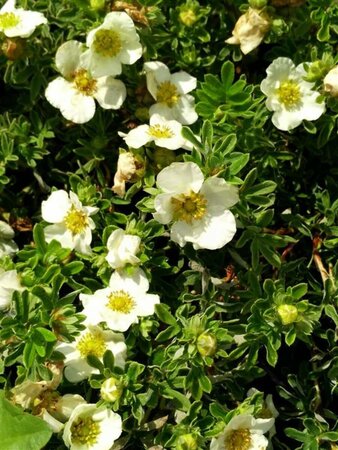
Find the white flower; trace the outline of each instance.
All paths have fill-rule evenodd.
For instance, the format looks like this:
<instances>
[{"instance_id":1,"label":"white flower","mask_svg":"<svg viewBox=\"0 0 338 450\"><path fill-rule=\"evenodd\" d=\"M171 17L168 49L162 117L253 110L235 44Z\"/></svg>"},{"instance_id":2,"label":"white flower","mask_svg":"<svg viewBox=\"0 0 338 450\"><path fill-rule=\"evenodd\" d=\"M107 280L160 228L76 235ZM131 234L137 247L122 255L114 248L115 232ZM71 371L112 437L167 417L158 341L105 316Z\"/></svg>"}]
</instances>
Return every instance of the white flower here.
<instances>
[{"instance_id":1,"label":"white flower","mask_svg":"<svg viewBox=\"0 0 338 450\"><path fill-rule=\"evenodd\" d=\"M196 88L197 80L186 72L182 71L171 74L168 68L164 63L157 61L144 63L144 69L146 73L147 88L151 95L156 100L156 104L152 105L149 111L150 115L158 114L168 119L174 119L181 123L186 125L194 123L199 118L194 108L194 97L187 94Z\"/></svg>"},{"instance_id":2,"label":"white flower","mask_svg":"<svg viewBox=\"0 0 338 450\"><path fill-rule=\"evenodd\" d=\"M79 124L85 123L92 119L95 113L95 98L103 109L119 109L126 97L126 89L124 83L111 77L106 77L94 78L86 65L81 59L83 45L77 41L73 40L65 43L58 48L55 60L57 69L64 76L57 78L48 84L45 93L47 99L54 107L58 108L66 119Z\"/></svg>"},{"instance_id":3,"label":"white flower","mask_svg":"<svg viewBox=\"0 0 338 450\"><path fill-rule=\"evenodd\" d=\"M10 307L11 302L14 291L22 291L24 288L21 286L18 275L16 270L12 270L6 271L0 267L0 310L6 309Z\"/></svg>"},{"instance_id":4,"label":"white flower","mask_svg":"<svg viewBox=\"0 0 338 450\"><path fill-rule=\"evenodd\" d=\"M211 177L205 180L203 174L198 165L192 162L175 162L161 171L157 177L157 185L163 192L155 197L154 207L156 211L153 215L156 220L163 224L174 222L171 228L171 239L182 247L188 242L192 242L194 249L218 249L231 241L236 231L236 225L234 216L228 209L238 201L238 192L236 187L228 184L224 179Z\"/></svg>"},{"instance_id":5,"label":"white flower","mask_svg":"<svg viewBox=\"0 0 338 450\"><path fill-rule=\"evenodd\" d=\"M0 10L0 32L4 33L9 38L15 37L28 38L34 32L36 27L42 24L46 24L47 20L42 13L32 11L28 11L21 8L15 8L15 0L8 0Z\"/></svg>"},{"instance_id":6,"label":"white flower","mask_svg":"<svg viewBox=\"0 0 338 450\"><path fill-rule=\"evenodd\" d=\"M117 170L114 176L114 184L112 188L113 192L122 197L125 193L125 186L126 182L130 180L137 171L136 157L130 152L124 152L119 154L117 165Z\"/></svg>"},{"instance_id":7,"label":"white flower","mask_svg":"<svg viewBox=\"0 0 338 450\"><path fill-rule=\"evenodd\" d=\"M1 258L6 255L12 256L14 254L18 251L18 248L16 244L12 239L14 236L14 232L12 228L5 222L4 221L0 221L0 258Z\"/></svg>"},{"instance_id":8,"label":"white flower","mask_svg":"<svg viewBox=\"0 0 338 450\"><path fill-rule=\"evenodd\" d=\"M136 62L142 55L142 47L132 19L124 12L109 12L106 16L102 25L89 32L86 43L89 48L84 54L83 58L93 76L98 77L112 75L114 76L120 74L122 70L122 64L130 65Z\"/></svg>"},{"instance_id":9,"label":"white flower","mask_svg":"<svg viewBox=\"0 0 338 450\"><path fill-rule=\"evenodd\" d=\"M270 27L270 20L266 13L253 8L249 7L245 14L239 17L232 32L232 37L228 38L225 42L231 44L240 44L241 51L245 54L247 54L260 45Z\"/></svg>"},{"instance_id":10,"label":"white flower","mask_svg":"<svg viewBox=\"0 0 338 450\"><path fill-rule=\"evenodd\" d=\"M154 142L158 147L162 147L171 150L176 150L180 148L191 149L191 145L183 137L181 133L182 129L182 124L175 120L168 120L157 114L155 114L150 117L150 125L144 124L133 129L127 134L121 132L117 132L124 140L127 145L132 148L139 148L150 142Z\"/></svg>"},{"instance_id":11,"label":"white flower","mask_svg":"<svg viewBox=\"0 0 338 450\"><path fill-rule=\"evenodd\" d=\"M76 383L89 377L90 375L99 373L98 369L90 366L86 360L87 356L91 355L95 356L102 361L102 358L106 350L110 350L114 354L115 365L119 367L124 368L127 349L123 335L119 333L115 333L109 330L105 331L96 326L90 326L81 332L74 342L69 343L61 342L56 345L56 349L65 355L65 369L64 373L66 378L72 383Z\"/></svg>"},{"instance_id":12,"label":"white flower","mask_svg":"<svg viewBox=\"0 0 338 450\"><path fill-rule=\"evenodd\" d=\"M113 445L115 440L122 434L122 419L119 415L104 407L98 407L94 404L84 404L78 406L74 409L68 422L66 423L63 434L63 439L66 446L72 450L110 450Z\"/></svg>"},{"instance_id":13,"label":"white flower","mask_svg":"<svg viewBox=\"0 0 338 450\"><path fill-rule=\"evenodd\" d=\"M111 234L108 239L107 243L108 253L106 259L110 266L114 269L119 269L124 267L127 263L137 265L140 261L136 254L138 253L141 241L140 237L134 235L126 234L124 230L120 229L115 229Z\"/></svg>"},{"instance_id":14,"label":"white flower","mask_svg":"<svg viewBox=\"0 0 338 450\"><path fill-rule=\"evenodd\" d=\"M274 419L262 419L256 420L252 415L246 414L239 414L231 419L229 423L225 426L224 430L217 438L213 438L210 446L210 450L265 450L268 445L268 439L263 435L274 425Z\"/></svg>"},{"instance_id":15,"label":"white flower","mask_svg":"<svg viewBox=\"0 0 338 450\"><path fill-rule=\"evenodd\" d=\"M326 109L324 103L318 103L317 101L320 94L312 90L314 84L308 82L303 79L306 74L303 64L295 66L291 59L283 57L279 57L266 69L268 76L262 82L260 87L263 93L267 96L266 105L269 111L274 111L272 118L273 123L279 130L288 131L293 129L300 125L303 119L310 121L318 119Z\"/></svg>"},{"instance_id":16,"label":"white flower","mask_svg":"<svg viewBox=\"0 0 338 450\"><path fill-rule=\"evenodd\" d=\"M336 66L328 72L323 81L324 85L324 90L334 97L338 97L338 66Z\"/></svg>"},{"instance_id":17,"label":"white flower","mask_svg":"<svg viewBox=\"0 0 338 450\"><path fill-rule=\"evenodd\" d=\"M104 321L110 329L124 332L134 323L138 323L138 316L148 316L154 314L155 304L160 302L159 296L154 294L148 294L149 283L144 273L141 269L136 269L132 276L118 272L114 272L110 278L109 287L97 291L92 295L80 294L80 299L83 303L84 309L81 313L87 316L85 323L96 325Z\"/></svg>"},{"instance_id":18,"label":"white flower","mask_svg":"<svg viewBox=\"0 0 338 450\"><path fill-rule=\"evenodd\" d=\"M46 226L44 230L45 238L48 243L54 239L58 241L63 247L67 248L74 249L85 254L90 254L91 250L90 246L92 238L92 231L95 227L94 221L89 216L95 214L99 209L95 207L83 206L79 200L77 195L71 191L68 193L63 190L57 190L52 193L47 200L42 202L41 210L43 219L48 222L53 223L53 225Z\"/></svg>"}]
</instances>

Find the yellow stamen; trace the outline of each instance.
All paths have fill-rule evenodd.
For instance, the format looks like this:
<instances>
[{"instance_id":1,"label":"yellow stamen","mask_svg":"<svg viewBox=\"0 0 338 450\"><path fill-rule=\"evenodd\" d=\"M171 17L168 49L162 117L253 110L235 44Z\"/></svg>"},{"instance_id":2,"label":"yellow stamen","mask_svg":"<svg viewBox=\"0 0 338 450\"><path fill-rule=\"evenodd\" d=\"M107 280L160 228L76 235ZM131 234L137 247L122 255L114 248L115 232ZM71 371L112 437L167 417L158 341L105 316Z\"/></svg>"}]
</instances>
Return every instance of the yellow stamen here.
<instances>
[{"instance_id":1,"label":"yellow stamen","mask_svg":"<svg viewBox=\"0 0 338 450\"><path fill-rule=\"evenodd\" d=\"M118 32L108 29L99 29L95 34L93 45L94 51L104 57L115 57L121 51L122 47L122 41L120 36Z\"/></svg>"},{"instance_id":2,"label":"yellow stamen","mask_svg":"<svg viewBox=\"0 0 338 450\"><path fill-rule=\"evenodd\" d=\"M227 435L225 439L225 446L227 450L248 450L251 446L251 434L249 429L237 429L239 430L234 430L230 432L231 433Z\"/></svg>"},{"instance_id":3,"label":"yellow stamen","mask_svg":"<svg viewBox=\"0 0 338 450\"><path fill-rule=\"evenodd\" d=\"M84 231L88 224L88 217L84 211L76 209L73 205L68 212L64 220L67 229L72 232L73 235L78 234Z\"/></svg>"},{"instance_id":4,"label":"yellow stamen","mask_svg":"<svg viewBox=\"0 0 338 450\"><path fill-rule=\"evenodd\" d=\"M105 352L107 348L106 343L101 332L89 332L82 336L77 345L77 349L80 353L83 358L85 358L90 355L96 356L98 358L102 357Z\"/></svg>"},{"instance_id":5,"label":"yellow stamen","mask_svg":"<svg viewBox=\"0 0 338 450\"><path fill-rule=\"evenodd\" d=\"M191 191L190 194L181 194L176 197L171 197L171 203L173 207L173 217L175 221L184 221L190 224L193 222L191 221L200 220L205 215L206 211L207 201L205 197L201 194Z\"/></svg>"},{"instance_id":6,"label":"yellow stamen","mask_svg":"<svg viewBox=\"0 0 338 450\"><path fill-rule=\"evenodd\" d=\"M1 14L0 15L0 28L3 29L8 29L14 27L19 24L20 20L21 19L12 12L6 12Z\"/></svg>"},{"instance_id":7,"label":"yellow stamen","mask_svg":"<svg viewBox=\"0 0 338 450\"><path fill-rule=\"evenodd\" d=\"M92 446L97 443L98 437L100 433L100 427L99 423L94 421L91 417L86 417L82 418L78 418L71 426L71 436L72 443L77 443L83 445L88 445Z\"/></svg>"},{"instance_id":8,"label":"yellow stamen","mask_svg":"<svg viewBox=\"0 0 338 450\"><path fill-rule=\"evenodd\" d=\"M148 133L153 137L158 139L165 138L165 139L170 138L174 136L174 134L168 126L164 125L156 124L157 125L150 126L149 129Z\"/></svg>"},{"instance_id":9,"label":"yellow stamen","mask_svg":"<svg viewBox=\"0 0 338 450\"><path fill-rule=\"evenodd\" d=\"M74 73L73 76L73 81L77 90L81 92L83 94L88 96L92 96L96 91L97 87L97 80L90 77L86 69L80 69Z\"/></svg>"},{"instance_id":10,"label":"yellow stamen","mask_svg":"<svg viewBox=\"0 0 338 450\"><path fill-rule=\"evenodd\" d=\"M111 293L108 297L108 302L107 307L113 310L114 311L119 312L124 314L128 314L133 310L135 306L135 302L134 300L130 295L130 294L122 290L118 290L120 291L115 291Z\"/></svg>"},{"instance_id":11,"label":"yellow stamen","mask_svg":"<svg viewBox=\"0 0 338 450\"><path fill-rule=\"evenodd\" d=\"M178 101L180 96L175 85L172 83L168 81L163 81L158 87L157 93L156 94L157 102L161 103L165 103L168 107L172 108Z\"/></svg>"},{"instance_id":12,"label":"yellow stamen","mask_svg":"<svg viewBox=\"0 0 338 450\"><path fill-rule=\"evenodd\" d=\"M299 85L295 81L289 80L284 82L283 82L277 90L277 95L279 99L280 102L285 105L286 108L291 108L296 105L300 102L301 96Z\"/></svg>"}]
</instances>

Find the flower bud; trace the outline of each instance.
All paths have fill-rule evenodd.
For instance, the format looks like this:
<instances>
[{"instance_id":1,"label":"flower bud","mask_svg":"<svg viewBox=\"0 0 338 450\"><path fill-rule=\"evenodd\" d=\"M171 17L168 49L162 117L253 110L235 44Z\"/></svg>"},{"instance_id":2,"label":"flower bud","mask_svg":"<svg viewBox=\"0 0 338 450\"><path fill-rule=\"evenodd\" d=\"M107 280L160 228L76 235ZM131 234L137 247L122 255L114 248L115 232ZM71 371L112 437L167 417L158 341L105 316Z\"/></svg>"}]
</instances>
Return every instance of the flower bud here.
<instances>
[{"instance_id":1,"label":"flower bud","mask_svg":"<svg viewBox=\"0 0 338 450\"><path fill-rule=\"evenodd\" d=\"M212 356L215 354L217 347L217 341L216 337L212 334L205 332L198 336L197 341L197 349L199 353L203 356Z\"/></svg>"},{"instance_id":2,"label":"flower bud","mask_svg":"<svg viewBox=\"0 0 338 450\"><path fill-rule=\"evenodd\" d=\"M334 97L338 97L338 66L336 66L328 72L323 81L324 85L324 90Z\"/></svg>"},{"instance_id":3,"label":"flower bud","mask_svg":"<svg viewBox=\"0 0 338 450\"><path fill-rule=\"evenodd\" d=\"M166 149L157 147L154 152L153 155L154 160L155 164L155 169L157 170L161 170L169 165L176 160L176 158L174 152L170 152Z\"/></svg>"},{"instance_id":4,"label":"flower bud","mask_svg":"<svg viewBox=\"0 0 338 450\"><path fill-rule=\"evenodd\" d=\"M3 53L7 58L7 59L12 61L17 60L25 56L25 40L18 37L19 38L7 38L2 44L1 49Z\"/></svg>"},{"instance_id":5,"label":"flower bud","mask_svg":"<svg viewBox=\"0 0 338 450\"><path fill-rule=\"evenodd\" d=\"M194 10L190 8L189 9L185 9L180 12L179 15L179 19L184 25L188 27L192 27L198 19L198 18Z\"/></svg>"},{"instance_id":6,"label":"flower bud","mask_svg":"<svg viewBox=\"0 0 338 450\"><path fill-rule=\"evenodd\" d=\"M291 324L297 320L298 315L298 311L297 307L291 304L283 304L278 307L277 311L283 325L287 325Z\"/></svg>"},{"instance_id":7,"label":"flower bud","mask_svg":"<svg viewBox=\"0 0 338 450\"><path fill-rule=\"evenodd\" d=\"M197 450L198 448L198 443L196 439L193 434L189 433L186 434L182 435L181 435L178 439L176 447L177 450Z\"/></svg>"},{"instance_id":8,"label":"flower bud","mask_svg":"<svg viewBox=\"0 0 338 450\"><path fill-rule=\"evenodd\" d=\"M121 397L123 390L121 383L118 379L114 377L110 377L104 381L101 387L100 393L102 399L109 402L113 402L117 400Z\"/></svg>"},{"instance_id":9,"label":"flower bud","mask_svg":"<svg viewBox=\"0 0 338 450\"><path fill-rule=\"evenodd\" d=\"M102 10L105 6L106 1L104 0L90 0L90 5L93 10Z\"/></svg>"},{"instance_id":10,"label":"flower bud","mask_svg":"<svg viewBox=\"0 0 338 450\"><path fill-rule=\"evenodd\" d=\"M249 0L248 2L250 6L251 7L255 9L261 9L267 6L267 0Z\"/></svg>"},{"instance_id":11,"label":"flower bud","mask_svg":"<svg viewBox=\"0 0 338 450\"><path fill-rule=\"evenodd\" d=\"M138 107L135 112L135 116L141 121L148 121L149 119L149 108L145 107Z\"/></svg>"}]
</instances>

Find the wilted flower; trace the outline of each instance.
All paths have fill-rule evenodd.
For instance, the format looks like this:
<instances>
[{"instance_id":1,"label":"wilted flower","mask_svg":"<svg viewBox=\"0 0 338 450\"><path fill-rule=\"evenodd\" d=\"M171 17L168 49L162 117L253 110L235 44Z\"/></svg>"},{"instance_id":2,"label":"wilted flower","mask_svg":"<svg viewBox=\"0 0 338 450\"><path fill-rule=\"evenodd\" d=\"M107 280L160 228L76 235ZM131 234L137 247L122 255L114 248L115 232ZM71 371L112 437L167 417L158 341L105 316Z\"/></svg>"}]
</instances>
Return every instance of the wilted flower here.
<instances>
[{"instance_id":1,"label":"wilted flower","mask_svg":"<svg viewBox=\"0 0 338 450\"><path fill-rule=\"evenodd\" d=\"M89 377L90 375L99 373L99 370L89 365L86 360L87 356L94 356L102 361L103 356L106 350L110 350L114 355L115 365L124 369L126 354L127 350L123 335L109 330L107 331L103 330L99 327L95 326L89 326L78 335L73 343L60 342L56 346L56 350L64 354L65 358L64 362L65 368L64 373L66 378L71 382L75 383L83 380Z\"/></svg>"},{"instance_id":2,"label":"wilted flower","mask_svg":"<svg viewBox=\"0 0 338 450\"><path fill-rule=\"evenodd\" d=\"M47 20L42 13L21 9L23 8L15 8L15 0L8 0L0 10L0 32L9 37L17 37L28 38L35 30L37 26L47 23Z\"/></svg>"},{"instance_id":3,"label":"wilted flower","mask_svg":"<svg viewBox=\"0 0 338 450\"><path fill-rule=\"evenodd\" d=\"M231 44L240 44L241 51L245 54L247 54L260 45L270 27L270 20L266 13L256 9L249 7L245 14L239 17L232 32L233 36L226 40L225 42Z\"/></svg>"},{"instance_id":4,"label":"wilted flower","mask_svg":"<svg viewBox=\"0 0 338 450\"><path fill-rule=\"evenodd\" d=\"M54 239L58 241L63 247L76 250L85 254L90 254L91 250L90 246L92 238L92 231L95 227L93 220L89 217L97 212L99 208L88 206L83 206L79 200L77 195L71 191L68 193L63 190L57 190L52 193L47 200L42 202L41 210L43 220L54 224L45 227L44 231L46 241L50 242Z\"/></svg>"},{"instance_id":5,"label":"wilted flower","mask_svg":"<svg viewBox=\"0 0 338 450\"><path fill-rule=\"evenodd\" d=\"M283 57L279 57L268 67L266 71L268 75L262 82L260 87L263 93L267 96L266 105L269 111L273 111L272 122L279 130L288 131L293 129L300 125L303 119L311 121L319 118L325 110L324 102L318 104L319 93L312 90L314 84L304 80L306 73L303 64L295 66L291 59Z\"/></svg>"},{"instance_id":6,"label":"wilted flower","mask_svg":"<svg viewBox=\"0 0 338 450\"><path fill-rule=\"evenodd\" d=\"M18 248L16 244L12 239L13 238L15 234L13 230L6 222L2 221L0 221L0 258L1 258L6 255L12 256L14 254L18 251Z\"/></svg>"},{"instance_id":7,"label":"wilted flower","mask_svg":"<svg viewBox=\"0 0 338 450\"><path fill-rule=\"evenodd\" d=\"M102 25L89 32L86 43L89 48L84 54L82 59L87 62L87 66L93 76L100 77L111 75L115 76L121 73L122 69L122 64L130 65L136 62L142 55L142 47L132 19L124 12L109 12L106 16Z\"/></svg>"},{"instance_id":8,"label":"wilted flower","mask_svg":"<svg viewBox=\"0 0 338 450\"><path fill-rule=\"evenodd\" d=\"M58 108L66 119L79 124L87 122L92 119L95 113L95 98L103 109L116 109L120 108L126 96L126 89L124 83L111 77L106 77L94 78L88 68L85 62L82 61L82 49L83 45L78 41L72 40L63 44L58 48L55 59L57 69L64 76L57 78L48 84L45 93L47 99L54 107Z\"/></svg>"},{"instance_id":9,"label":"wilted flower","mask_svg":"<svg viewBox=\"0 0 338 450\"><path fill-rule=\"evenodd\" d=\"M129 152L125 152L119 154L117 165L117 170L114 177L114 184L112 188L113 192L120 196L124 196L125 192L125 186L126 182L130 180L137 171L137 167L136 160L133 154Z\"/></svg>"},{"instance_id":10,"label":"wilted flower","mask_svg":"<svg viewBox=\"0 0 338 450\"><path fill-rule=\"evenodd\" d=\"M331 96L336 97L338 97L338 66L336 66L328 72L323 81L324 87L325 92L328 92Z\"/></svg>"},{"instance_id":11,"label":"wilted flower","mask_svg":"<svg viewBox=\"0 0 338 450\"><path fill-rule=\"evenodd\" d=\"M180 148L190 149L191 148L190 144L183 137L181 133L182 129L182 124L175 120L168 120L158 114L155 114L150 117L150 125L144 124L133 129L127 134L119 132L119 134L130 148L138 148L150 142L154 142L157 146L172 150L176 150Z\"/></svg>"},{"instance_id":12,"label":"wilted flower","mask_svg":"<svg viewBox=\"0 0 338 450\"><path fill-rule=\"evenodd\" d=\"M141 269L136 269L132 276L118 272L114 272L110 278L109 287L96 291L93 295L81 294L79 295L85 309L81 312L87 317L85 323L96 324L105 322L110 329L124 332L134 323L138 323L138 316L148 316L154 314L156 304L160 302L159 296L154 294L148 294L149 283L144 273Z\"/></svg>"},{"instance_id":13,"label":"wilted flower","mask_svg":"<svg viewBox=\"0 0 338 450\"><path fill-rule=\"evenodd\" d=\"M236 231L236 225L234 216L228 209L238 201L238 191L236 187L227 183L223 178L211 177L205 180L202 172L198 165L192 162L174 162L159 173L157 177L157 187L164 192L156 196L154 204L156 212L153 217L162 224L174 222L171 228L171 239L182 247L188 242L192 243L195 249L218 249L231 241Z\"/></svg>"},{"instance_id":14,"label":"wilted flower","mask_svg":"<svg viewBox=\"0 0 338 450\"><path fill-rule=\"evenodd\" d=\"M96 404L80 404L73 411L68 422L66 423L63 434L63 439L66 446L72 450L110 450L113 445L115 440L122 434L122 420L119 415L104 407L97 407Z\"/></svg>"},{"instance_id":15,"label":"wilted flower","mask_svg":"<svg viewBox=\"0 0 338 450\"><path fill-rule=\"evenodd\" d=\"M136 264L140 262L139 258L135 255L138 253L141 241L141 238L138 236L127 234L124 230L120 229L115 229L111 234L108 239L107 243L108 253L106 259L109 265L114 269L118 269L122 268L127 264Z\"/></svg>"},{"instance_id":16,"label":"wilted flower","mask_svg":"<svg viewBox=\"0 0 338 450\"><path fill-rule=\"evenodd\" d=\"M24 288L21 286L19 278L16 270L12 270L6 271L0 267L0 310L6 309L10 307L11 302L14 291L22 291Z\"/></svg>"},{"instance_id":17,"label":"wilted flower","mask_svg":"<svg viewBox=\"0 0 338 450\"><path fill-rule=\"evenodd\" d=\"M164 63L157 61L144 63L144 69L146 74L147 86L148 90L156 101L156 104L152 105L149 111L150 115L158 114L168 119L172 119L186 125L194 123L199 118L194 108L194 97L187 94L196 88L197 79L186 72L182 71L171 74L168 68Z\"/></svg>"},{"instance_id":18,"label":"wilted flower","mask_svg":"<svg viewBox=\"0 0 338 450\"><path fill-rule=\"evenodd\" d=\"M255 419L252 415L246 414L240 414L233 417L225 427L223 432L216 438L212 439L210 447L210 450L233 450L237 449L246 450L265 450L268 445L268 440L264 435L274 424L274 419Z\"/></svg>"}]
</instances>

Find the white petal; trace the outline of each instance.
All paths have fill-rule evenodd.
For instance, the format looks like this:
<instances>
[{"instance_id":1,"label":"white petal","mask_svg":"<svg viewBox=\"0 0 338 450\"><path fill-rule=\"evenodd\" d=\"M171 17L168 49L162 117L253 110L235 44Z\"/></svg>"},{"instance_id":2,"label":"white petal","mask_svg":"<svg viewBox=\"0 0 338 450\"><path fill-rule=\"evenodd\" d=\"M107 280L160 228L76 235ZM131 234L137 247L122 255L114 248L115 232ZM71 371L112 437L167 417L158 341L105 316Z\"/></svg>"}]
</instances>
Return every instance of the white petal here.
<instances>
[{"instance_id":1,"label":"white petal","mask_svg":"<svg viewBox=\"0 0 338 450\"><path fill-rule=\"evenodd\" d=\"M105 76L115 76L120 74L122 70L122 67L119 59L114 57L103 57L98 54L93 52L92 50L88 50L81 55L81 64L86 67L94 78L99 78Z\"/></svg>"},{"instance_id":2,"label":"white petal","mask_svg":"<svg viewBox=\"0 0 338 450\"><path fill-rule=\"evenodd\" d=\"M143 270L138 268L133 271L132 275L129 275L125 272L119 272L115 271L110 278L109 285L112 290L121 290L125 289L133 295L137 295L140 293L145 293L149 288L149 283L147 278Z\"/></svg>"},{"instance_id":3,"label":"white petal","mask_svg":"<svg viewBox=\"0 0 338 450\"><path fill-rule=\"evenodd\" d=\"M191 91L195 89L197 84L197 79L188 74L188 73L184 71L180 71L171 75L171 81L177 88L180 94L186 94Z\"/></svg>"},{"instance_id":4,"label":"white petal","mask_svg":"<svg viewBox=\"0 0 338 450\"><path fill-rule=\"evenodd\" d=\"M64 223L58 223L56 224L50 225L45 227L44 230L45 238L47 243L51 242L53 239L59 242L63 248L68 248L72 250L74 247L73 237L70 231L68 231Z\"/></svg>"},{"instance_id":5,"label":"white petal","mask_svg":"<svg viewBox=\"0 0 338 450\"><path fill-rule=\"evenodd\" d=\"M172 220L173 216L173 210L171 201L172 197L172 194L168 194L164 193L165 194L160 194L155 197L154 202L154 206L156 211L157 212L153 214L154 219L163 224L167 224Z\"/></svg>"},{"instance_id":6,"label":"white petal","mask_svg":"<svg viewBox=\"0 0 338 450\"><path fill-rule=\"evenodd\" d=\"M128 146L128 147L135 148L139 148L141 147L152 140L153 140L149 133L149 125L144 124L137 127L131 130L128 134L124 135L123 139Z\"/></svg>"},{"instance_id":7,"label":"white petal","mask_svg":"<svg viewBox=\"0 0 338 450\"><path fill-rule=\"evenodd\" d=\"M97 91L94 96L99 103L102 108L107 109L117 109L121 107L126 97L126 88L123 82L115 79L111 77L102 77L97 80Z\"/></svg>"},{"instance_id":8,"label":"white petal","mask_svg":"<svg viewBox=\"0 0 338 450\"><path fill-rule=\"evenodd\" d=\"M66 42L59 47L57 51L55 56L55 60L56 66L60 73L65 77L70 77L73 72L80 66L80 56L82 52L81 50L83 46L83 44L75 40L70 41Z\"/></svg>"},{"instance_id":9,"label":"white petal","mask_svg":"<svg viewBox=\"0 0 338 450\"><path fill-rule=\"evenodd\" d=\"M193 96L188 95L180 96L180 97L176 105L172 109L172 113L175 119L181 123L185 125L189 125L197 121L198 115L195 110L195 105Z\"/></svg>"},{"instance_id":10,"label":"white petal","mask_svg":"<svg viewBox=\"0 0 338 450\"><path fill-rule=\"evenodd\" d=\"M16 0L7 0L7 1L2 7L0 10L1 13L8 12L14 12L15 10L15 6Z\"/></svg>"},{"instance_id":11,"label":"white petal","mask_svg":"<svg viewBox=\"0 0 338 450\"><path fill-rule=\"evenodd\" d=\"M85 123L92 119L95 113L95 102L93 98L89 96L84 95L74 89L71 93L69 97L64 99L60 106L60 110L62 114L66 119L78 124Z\"/></svg>"},{"instance_id":12,"label":"white petal","mask_svg":"<svg viewBox=\"0 0 338 450\"><path fill-rule=\"evenodd\" d=\"M73 235L73 248L80 253L90 255L92 252L90 246L92 239L92 235L90 227L86 227L83 232Z\"/></svg>"},{"instance_id":13,"label":"white petal","mask_svg":"<svg viewBox=\"0 0 338 450\"><path fill-rule=\"evenodd\" d=\"M301 111L302 118L310 121L318 119L325 111L325 103L323 102L319 103L315 100L320 96L317 92L312 92L312 93L304 98L303 103L304 101L304 106Z\"/></svg>"},{"instance_id":14,"label":"white petal","mask_svg":"<svg viewBox=\"0 0 338 450\"><path fill-rule=\"evenodd\" d=\"M158 85L164 82L170 80L170 72L167 66L163 63L159 61L154 61L150 62L146 62L143 67L146 74L147 88L150 93L154 99L157 99L157 95Z\"/></svg>"},{"instance_id":15,"label":"white petal","mask_svg":"<svg viewBox=\"0 0 338 450\"><path fill-rule=\"evenodd\" d=\"M137 298L137 305L136 312L138 316L146 316L153 315L155 311L155 304L159 304L160 303L160 299L158 295L154 294L146 294L143 296L141 296Z\"/></svg>"},{"instance_id":16,"label":"white petal","mask_svg":"<svg viewBox=\"0 0 338 450\"><path fill-rule=\"evenodd\" d=\"M47 89L46 87L45 95L49 103L53 106L60 109L62 104L64 103L64 99L69 97L73 92L72 84L61 77L59 77L54 80L48 84Z\"/></svg>"},{"instance_id":17,"label":"white petal","mask_svg":"<svg viewBox=\"0 0 338 450\"><path fill-rule=\"evenodd\" d=\"M42 13L31 11L26 11L22 9L17 9L14 13L20 20L18 24L14 27L8 28L3 31L7 37L17 37L28 38L34 32L36 27L42 24L47 23L47 20Z\"/></svg>"},{"instance_id":18,"label":"white petal","mask_svg":"<svg viewBox=\"0 0 338 450\"><path fill-rule=\"evenodd\" d=\"M233 185L228 184L224 179L218 178L214 178L210 177L204 182L202 187L200 193L206 197L207 201L207 208L208 214L212 215L216 215L222 213L227 209L231 207L237 203L239 199L238 192L238 188Z\"/></svg>"},{"instance_id":19,"label":"white petal","mask_svg":"<svg viewBox=\"0 0 338 450\"><path fill-rule=\"evenodd\" d=\"M121 63L130 65L135 63L142 55L142 49L141 42L140 44L138 37L137 40L134 40L127 43L127 45L124 45L119 55L119 60L120 58Z\"/></svg>"},{"instance_id":20,"label":"white petal","mask_svg":"<svg viewBox=\"0 0 338 450\"><path fill-rule=\"evenodd\" d=\"M42 218L46 221L52 223L57 223L62 222L72 204L69 197L67 192L63 190L58 190L51 193L47 200L43 201L41 207Z\"/></svg>"},{"instance_id":21,"label":"white petal","mask_svg":"<svg viewBox=\"0 0 338 450\"><path fill-rule=\"evenodd\" d=\"M111 330L123 332L127 331L132 324L138 322L137 316L135 310L128 314L121 313L109 310L107 307L103 314L102 321L106 322L108 328L112 329Z\"/></svg>"},{"instance_id":22,"label":"white petal","mask_svg":"<svg viewBox=\"0 0 338 450\"><path fill-rule=\"evenodd\" d=\"M0 239L0 258L1 258L6 255L11 256L12 256L18 251L18 247L16 243L12 240L8 240Z\"/></svg>"},{"instance_id":23,"label":"white petal","mask_svg":"<svg viewBox=\"0 0 338 450\"><path fill-rule=\"evenodd\" d=\"M284 109L275 112L272 117L272 123L280 130L285 131L289 131L295 128L300 125L303 119L303 118L299 113L299 111L288 111Z\"/></svg>"},{"instance_id":24,"label":"white petal","mask_svg":"<svg viewBox=\"0 0 338 450\"><path fill-rule=\"evenodd\" d=\"M10 225L5 222L1 220L0 221L0 238L7 239L11 239L13 238L15 234L14 231Z\"/></svg>"},{"instance_id":25,"label":"white petal","mask_svg":"<svg viewBox=\"0 0 338 450\"><path fill-rule=\"evenodd\" d=\"M192 162L175 162L161 171L157 177L157 186L166 193L172 193L176 194L185 193L190 193L190 191L199 192L204 180L204 177L202 172L198 165Z\"/></svg>"}]
</instances>

